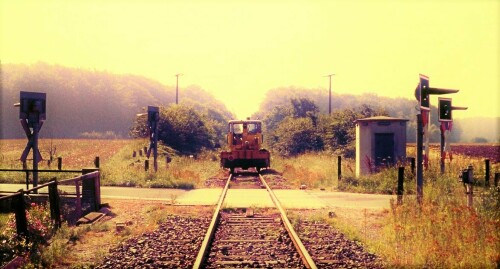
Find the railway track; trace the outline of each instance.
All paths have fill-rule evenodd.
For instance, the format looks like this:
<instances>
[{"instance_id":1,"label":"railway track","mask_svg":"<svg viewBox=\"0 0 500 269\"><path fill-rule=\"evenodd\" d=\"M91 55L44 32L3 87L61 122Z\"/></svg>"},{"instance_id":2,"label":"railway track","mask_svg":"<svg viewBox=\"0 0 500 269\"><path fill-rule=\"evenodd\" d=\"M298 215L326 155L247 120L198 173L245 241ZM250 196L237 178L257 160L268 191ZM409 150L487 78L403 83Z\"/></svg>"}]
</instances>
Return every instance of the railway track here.
<instances>
[{"instance_id":1,"label":"railway track","mask_svg":"<svg viewBox=\"0 0 500 269\"><path fill-rule=\"evenodd\" d=\"M295 231L275 195L262 176L249 172L232 175L226 181L212 218L207 214L202 217L168 216L157 230L129 239L111 250L108 256L95 268L383 268L380 259L364 250L360 245L350 240L326 223L319 221L302 220L295 223L297 230ZM275 206L274 208L245 208L223 209L225 198L229 188L255 188L267 190Z\"/></svg>"},{"instance_id":2,"label":"railway track","mask_svg":"<svg viewBox=\"0 0 500 269\"><path fill-rule=\"evenodd\" d=\"M292 226L274 193L262 177L256 173L252 174L246 173L242 176L230 175L219 199L217 206L195 262L193 268L239 268L244 267L263 268L317 268L309 254ZM253 209L222 210L226 194L232 181L232 177L241 177L246 186L251 185L266 188L275 206L275 209L258 211Z\"/></svg>"}]
</instances>

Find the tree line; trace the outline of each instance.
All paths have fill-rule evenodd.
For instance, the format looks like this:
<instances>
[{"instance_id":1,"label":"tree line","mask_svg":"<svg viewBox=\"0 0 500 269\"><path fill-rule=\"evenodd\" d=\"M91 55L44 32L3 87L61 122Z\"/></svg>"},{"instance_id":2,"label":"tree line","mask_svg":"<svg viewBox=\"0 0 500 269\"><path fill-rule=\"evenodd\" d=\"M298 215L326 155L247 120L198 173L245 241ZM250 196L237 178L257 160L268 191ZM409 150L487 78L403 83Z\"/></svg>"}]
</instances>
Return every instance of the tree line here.
<instances>
[{"instance_id":1,"label":"tree line","mask_svg":"<svg viewBox=\"0 0 500 269\"><path fill-rule=\"evenodd\" d=\"M128 74L113 74L108 72L67 67L42 63L37 63L32 65L18 64L1 64L0 123L0 138L26 138L19 122L19 108L12 106L19 101L19 91L47 92L47 118L40 133L40 138L128 138L130 128L136 118L136 114L140 113L149 105L168 107L175 103L175 85L167 86L146 77ZM210 121L212 126L216 126L216 135L221 135L223 122L233 117L224 104L216 99L209 93L198 86L193 85L180 89L180 100L182 104L206 111L206 121ZM201 108L202 106L211 108Z\"/></svg>"},{"instance_id":2,"label":"tree line","mask_svg":"<svg viewBox=\"0 0 500 269\"><path fill-rule=\"evenodd\" d=\"M292 87L282 87L269 90L266 97L261 104L258 112L252 116L264 119L270 114L278 112L274 108L283 109L292 105L291 100L307 99L316 106L316 114L321 115L320 118L339 118L341 114L345 116L350 115L356 119L362 118L370 116L383 115L398 118L408 119L407 128L407 142L412 143L416 143L416 122L417 106L418 102L414 99L398 98L379 96L373 93L367 93L359 95L332 93L332 115L328 117L328 92L324 89L312 89ZM440 124L437 117L437 106L431 105L431 123L429 128L430 142L435 143L440 142ZM454 121L453 131L449 140L451 142L459 142L461 138L463 128L458 120ZM280 117L270 121L273 126Z\"/></svg>"},{"instance_id":3,"label":"tree line","mask_svg":"<svg viewBox=\"0 0 500 269\"><path fill-rule=\"evenodd\" d=\"M1 80L2 84L0 126L0 138L23 138L24 134L18 120L18 109L11 105L19 101L19 91L35 91L47 93L47 120L41 131L41 138L110 138L147 137L146 128L146 120L135 115L144 111L148 105L160 106L159 139L166 145L180 153L187 154L194 154L204 149L214 150L226 146L227 121L235 118L225 105L199 86L191 86L181 89L181 104L175 105L175 87L163 85L156 81L136 75L119 75L101 71L79 69L41 63L30 65L1 64ZM372 94L353 95L332 93L332 114L328 115L328 92L323 89L310 89L291 87L282 87L269 90L259 109L251 118L263 120L266 147L280 154L289 156L305 152L322 150L339 151L348 156L354 155L355 119L381 115L408 119L407 132L408 142L415 142L417 100L383 97ZM437 108L433 105L430 130L430 142L440 142L439 123L435 114ZM455 123L450 142L459 141L462 131L460 124Z\"/></svg>"}]
</instances>

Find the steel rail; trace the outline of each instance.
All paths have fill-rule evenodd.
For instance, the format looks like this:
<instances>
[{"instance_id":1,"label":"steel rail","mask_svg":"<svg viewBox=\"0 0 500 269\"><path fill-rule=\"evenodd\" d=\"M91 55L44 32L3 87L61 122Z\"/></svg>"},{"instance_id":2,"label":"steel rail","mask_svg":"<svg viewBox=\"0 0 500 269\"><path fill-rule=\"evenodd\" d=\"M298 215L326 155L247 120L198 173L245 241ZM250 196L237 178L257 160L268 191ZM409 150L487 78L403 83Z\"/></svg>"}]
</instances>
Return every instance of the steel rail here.
<instances>
[{"instance_id":1,"label":"steel rail","mask_svg":"<svg viewBox=\"0 0 500 269\"><path fill-rule=\"evenodd\" d=\"M301 258L304 264L307 268L314 269L318 269L310 255L303 244L295 231L279 201L276 196L262 176L259 173L259 178L264 186L265 186L275 205L278 209L285 227L289 234L291 239Z\"/></svg>"},{"instance_id":2,"label":"steel rail","mask_svg":"<svg viewBox=\"0 0 500 269\"><path fill-rule=\"evenodd\" d=\"M215 233L220 217L220 211L229 187L230 182L232 177L231 173L219 198L218 203L209 226L206 234L202 243L201 247L194 264L192 269L197 269L202 268L201 266L205 263L209 249L210 249L210 245L214 237Z\"/></svg>"}]
</instances>

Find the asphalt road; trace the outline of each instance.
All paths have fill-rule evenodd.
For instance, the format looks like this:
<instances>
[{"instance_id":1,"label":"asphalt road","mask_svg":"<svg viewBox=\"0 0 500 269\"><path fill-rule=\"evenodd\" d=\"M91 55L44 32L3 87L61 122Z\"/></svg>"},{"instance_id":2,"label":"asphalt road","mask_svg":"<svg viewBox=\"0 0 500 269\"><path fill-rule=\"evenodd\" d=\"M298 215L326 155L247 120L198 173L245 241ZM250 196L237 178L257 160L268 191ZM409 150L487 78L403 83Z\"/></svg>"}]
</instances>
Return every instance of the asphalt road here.
<instances>
[{"instance_id":1,"label":"asphalt road","mask_svg":"<svg viewBox=\"0 0 500 269\"><path fill-rule=\"evenodd\" d=\"M380 209L389 208L389 204L390 199L395 199L395 196L389 195L362 194L331 191L309 190L275 190L276 195L284 207L289 208L306 208L311 209L337 207L350 208L355 208ZM213 205L217 203L221 190L216 188L206 189L185 190L173 189L161 189L101 186L101 196L103 200L107 198L114 199L151 200L159 200L173 203L181 205ZM231 207L265 207L272 206L272 202L266 190L262 189L229 189L226 199L226 206ZM24 189L26 186L22 184L0 184L0 193L5 192L14 192L20 189ZM74 187L70 186L59 186L61 190L68 192L75 192Z\"/></svg>"}]
</instances>

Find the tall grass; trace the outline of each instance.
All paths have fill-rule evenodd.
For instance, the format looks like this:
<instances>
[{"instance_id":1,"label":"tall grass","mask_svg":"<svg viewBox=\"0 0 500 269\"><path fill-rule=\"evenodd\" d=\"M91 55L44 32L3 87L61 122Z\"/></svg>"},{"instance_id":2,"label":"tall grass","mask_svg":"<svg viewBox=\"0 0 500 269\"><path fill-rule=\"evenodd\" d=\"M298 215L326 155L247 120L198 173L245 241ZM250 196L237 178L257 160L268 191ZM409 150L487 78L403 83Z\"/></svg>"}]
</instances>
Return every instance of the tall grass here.
<instances>
[{"instance_id":1,"label":"tall grass","mask_svg":"<svg viewBox=\"0 0 500 269\"><path fill-rule=\"evenodd\" d=\"M338 185L337 174L337 156L326 152L319 153L310 153L288 158L281 157L275 154L272 155L271 164L272 168L282 173L292 187L298 187L303 184L312 188L334 188ZM352 162L352 166L349 162L342 165L345 167L354 167Z\"/></svg>"},{"instance_id":2,"label":"tall grass","mask_svg":"<svg viewBox=\"0 0 500 269\"><path fill-rule=\"evenodd\" d=\"M474 207L466 206L463 192L458 188L451 193L447 190L438 189L434 183L429 185L424 195L424 202L419 206L414 199L406 199L403 205L397 206L392 202L391 207L391 212L383 230L383 235L378 242L370 242L390 265L396 267L407 267L450 268L454 267L467 268L495 268L500 262L500 221L494 212L499 212L500 208L497 201L494 211L485 211L480 198L475 201ZM489 194L498 197L498 189Z\"/></svg>"},{"instance_id":3,"label":"tall grass","mask_svg":"<svg viewBox=\"0 0 500 269\"><path fill-rule=\"evenodd\" d=\"M495 268L500 262L500 197L498 188L488 188L484 186L484 161L465 157L459 157L451 161L447 160L445 173L441 175L438 158L431 159L430 166L424 173L424 198L421 205L417 204L414 196L406 196L404 204L400 206L391 205L391 213L384 228L383 235L380 241L374 244L379 244L379 251L392 266L399 267L408 267L413 266L433 268L448 268L452 267L471 268ZM473 165L476 182L474 189L474 202L472 207L467 207L465 189L458 177L460 171L469 165ZM409 177L413 180L405 182L405 194L415 194L415 183L414 176ZM394 178L393 174L387 171L382 173L388 177ZM493 164L492 171L498 170L498 164Z\"/></svg>"},{"instance_id":4,"label":"tall grass","mask_svg":"<svg viewBox=\"0 0 500 269\"><path fill-rule=\"evenodd\" d=\"M137 151L147 145L144 140L135 140L125 146L116 154L101 166L101 181L102 185L122 186L164 188L172 188L191 189L197 187L203 187L204 180L221 172L217 157L214 152L205 152L195 157L181 156L173 156L171 162L167 164L166 157L159 156L157 160L158 164L158 171L154 173L153 160L153 156L149 157L149 170L145 172L145 163L146 157L137 155L134 159L132 156L133 151Z\"/></svg>"},{"instance_id":5,"label":"tall grass","mask_svg":"<svg viewBox=\"0 0 500 269\"><path fill-rule=\"evenodd\" d=\"M409 166L405 168L404 203L398 206L393 202L389 205L391 209L379 231L380 235L373 239L361 236L347 227L351 226L341 222L330 222L335 226L361 241L383 258L388 267L403 268L497 268L500 264L500 188L486 187L484 183L484 160L462 156L457 156L451 161L447 159L445 173L441 174L438 154L432 151L428 170L424 170L424 198L421 205L417 204L415 196L416 188L415 177L411 172ZM273 156L273 168L279 171L294 185L304 184L316 188L320 187L352 192L396 194L398 172L396 167L389 167L365 176L355 177L353 169L355 160L342 159L342 180L337 180L337 156L324 153L310 153L291 158L282 158ZM473 206L468 208L464 185L459 180L458 176L462 169L467 168L470 164L473 168L475 181ZM499 163L491 163L491 175L500 170Z\"/></svg>"}]
</instances>

